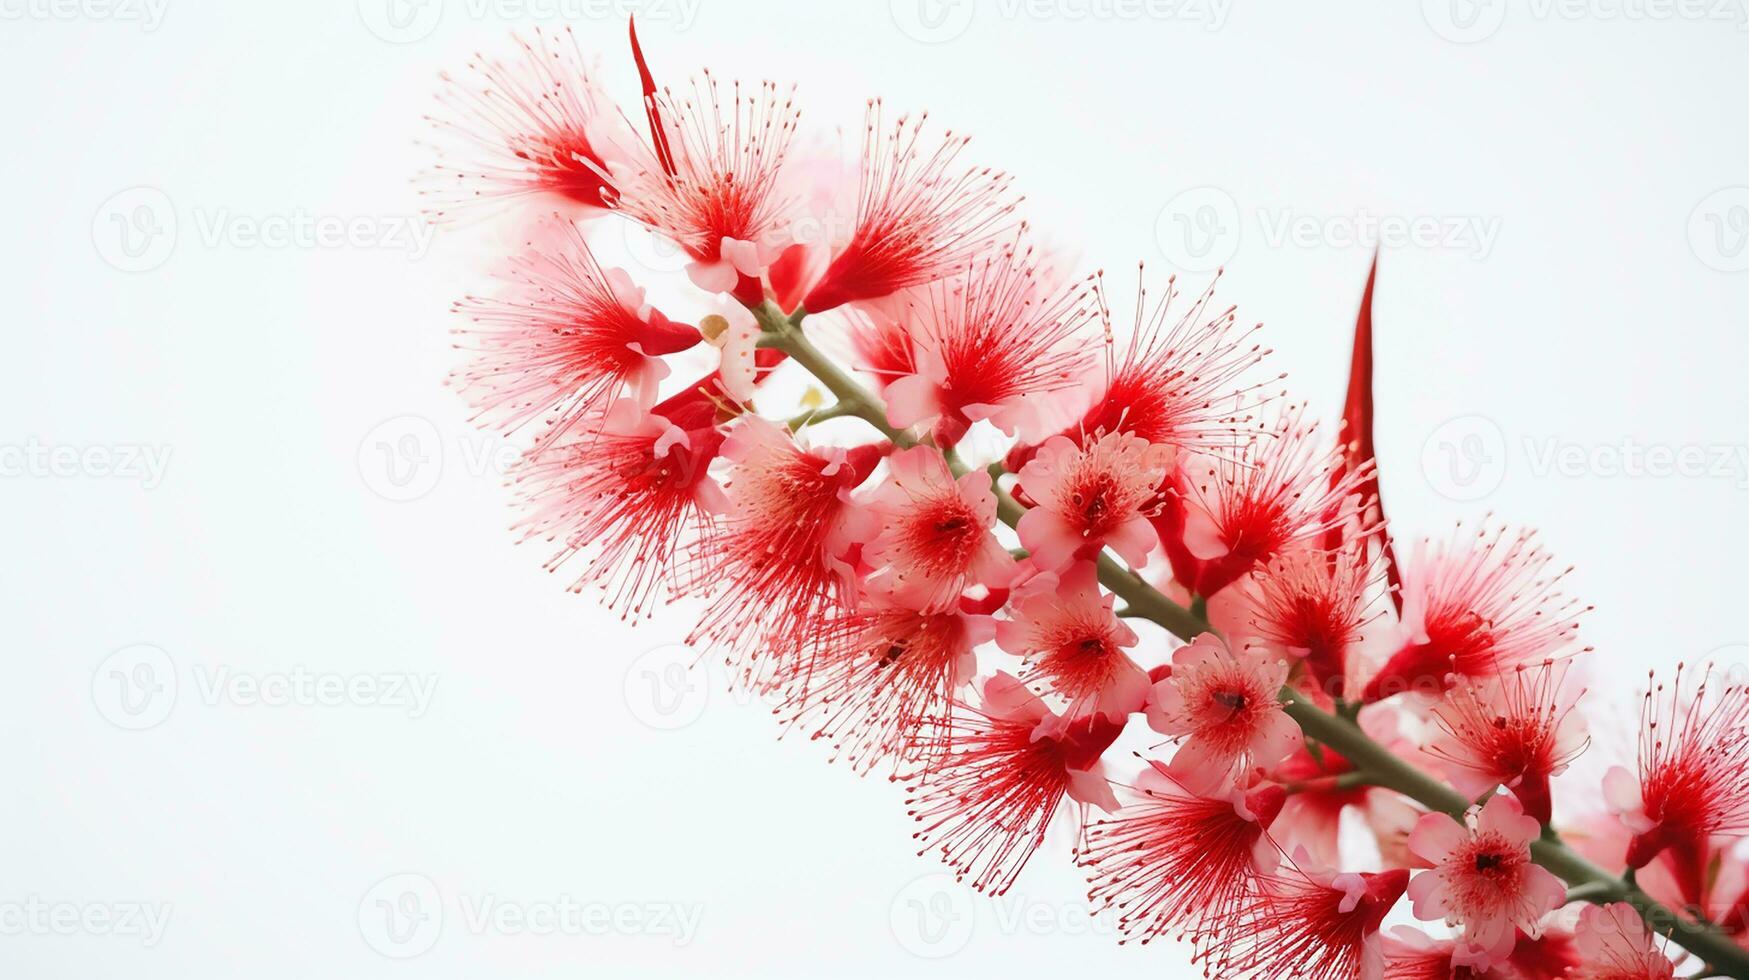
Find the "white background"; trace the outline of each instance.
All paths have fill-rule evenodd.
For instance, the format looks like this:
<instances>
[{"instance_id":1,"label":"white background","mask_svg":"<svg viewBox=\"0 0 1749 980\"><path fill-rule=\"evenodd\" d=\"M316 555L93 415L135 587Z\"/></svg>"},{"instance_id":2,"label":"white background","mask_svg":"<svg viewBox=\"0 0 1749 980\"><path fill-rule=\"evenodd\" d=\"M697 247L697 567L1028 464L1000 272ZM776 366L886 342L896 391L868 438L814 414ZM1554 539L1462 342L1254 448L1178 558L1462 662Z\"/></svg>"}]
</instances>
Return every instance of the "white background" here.
<instances>
[{"instance_id":1,"label":"white background","mask_svg":"<svg viewBox=\"0 0 1749 980\"><path fill-rule=\"evenodd\" d=\"M1119 948L1076 913L1081 884L1057 839L997 905L913 882L939 867L915 854L897 786L857 778L712 682L670 715L653 709L648 686L686 622L665 614L632 630L539 569L542 551L512 545L505 493L442 379L453 363L446 309L495 252L489 233L441 234L418 256L399 239L343 247L258 244L246 227L305 215L399 228L418 208L409 184L436 75L549 10L434 0L397 31L374 0L285 4L173 1L148 23L143 9L0 1L7 219L0 228L5 353L0 358L0 518L7 669L0 691L5 796L0 818L0 972L10 977L1027 976L1185 970L1174 948ZM867 94L974 132L973 156L1017 173L1037 226L1127 287L1136 259L1162 272L1185 208L1216 202L1214 258L1232 252L1220 293L1266 329L1294 389L1330 417L1339 409L1348 334L1370 250L1341 234L1362 213L1498 229L1488 249L1465 240L1386 246L1377 300L1379 440L1387 502L1406 536L1489 511L1542 528L1588 602L1595 685L1626 705L1642 671L1744 641L1745 476L1740 458L1724 476L1616 473L1606 454L1627 442L1737 453L1746 442L1749 299L1749 207L1749 45L1741 9L1571 7L1437 3L1161 5L954 3L651 3L636 4L657 71L797 81L806 124L857 127ZM566 897L629 915L669 902L703 915L686 945L647 920L599 935L522 935L470 920L485 899L526 909ZM359 695L342 704L264 704L206 689L216 676L266 682L295 672L347 679L416 675L438 685L424 714ZM97 911L144 902L172 914L158 942L25 918L32 900ZM170 453L157 485L88 462L61 473L26 462L31 446ZM619 15L579 2L573 22L620 96L634 91ZM382 906L410 881L425 888L425 931L387 936ZM429 492L407 502L384 469L380 444L414 446ZM1626 745L1626 715L1602 714L1598 753ZM1551 440L1580 454L1567 471L1534 465ZM115 219L158 218L159 236L124 241ZM1312 228L1307 244L1271 241L1284 214ZM924 943L914 900L949 931ZM144 687L120 705L121 677L153 681Z\"/></svg>"}]
</instances>

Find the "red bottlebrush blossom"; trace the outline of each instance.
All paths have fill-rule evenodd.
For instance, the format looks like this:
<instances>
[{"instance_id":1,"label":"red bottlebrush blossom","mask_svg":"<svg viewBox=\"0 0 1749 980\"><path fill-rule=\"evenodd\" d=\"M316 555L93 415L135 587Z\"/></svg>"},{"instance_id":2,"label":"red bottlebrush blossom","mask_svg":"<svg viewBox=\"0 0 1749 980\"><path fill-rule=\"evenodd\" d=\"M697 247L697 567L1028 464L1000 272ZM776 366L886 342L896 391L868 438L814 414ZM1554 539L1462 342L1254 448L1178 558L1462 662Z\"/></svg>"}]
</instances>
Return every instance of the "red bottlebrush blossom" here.
<instances>
[{"instance_id":1,"label":"red bottlebrush blossom","mask_svg":"<svg viewBox=\"0 0 1749 980\"><path fill-rule=\"evenodd\" d=\"M1155 522L1176 580L1196 595L1208 597L1298 542L1314 540L1328 529L1351 520L1360 508L1355 488L1365 479L1366 470L1343 473L1341 450L1319 440L1316 425L1302 423L1302 408L1289 408L1269 430L1254 433L1236 457L1194 455L1183 462Z\"/></svg>"},{"instance_id":2,"label":"red bottlebrush blossom","mask_svg":"<svg viewBox=\"0 0 1749 980\"><path fill-rule=\"evenodd\" d=\"M1667 694L1663 684L1651 684L1643 700L1637 777L1621 767L1612 768L1604 779L1604 791L1610 807L1633 834L1625 859L1629 868L1640 869L1667 848L1694 854L1704 852L1708 836L1749 834L1749 693L1741 682L1716 683L1708 676L1691 693L1683 691L1683 669L1680 665Z\"/></svg>"},{"instance_id":3,"label":"red bottlebrush blossom","mask_svg":"<svg viewBox=\"0 0 1749 980\"><path fill-rule=\"evenodd\" d=\"M1264 835L1287 797L1281 786L1267 785L1219 796L1198 796L1181 787L1163 764L1151 761L1139 776L1134 795L1113 817L1096 819L1089 825L1079 862L1090 870L1090 897L1095 913L1116 908L1118 929L1127 939L1145 944L1156 938L1196 936L1207 922L1216 922L1232 913L1253 886L1256 874L1274 872L1279 854Z\"/></svg>"},{"instance_id":4,"label":"red bottlebrush blossom","mask_svg":"<svg viewBox=\"0 0 1749 980\"><path fill-rule=\"evenodd\" d=\"M689 349L703 339L694 327L674 322L644 302L644 293L622 269L602 269L574 224L554 214L511 265L511 292L500 298L468 296L454 306L476 326L456 332L466 339L457 345L472 351L472 363L456 376L459 389L478 410L478 417L490 417L508 430L548 416L556 433L601 410L628 390L641 407L655 402L656 383L668 373L660 357Z\"/></svg>"},{"instance_id":5,"label":"red bottlebrush blossom","mask_svg":"<svg viewBox=\"0 0 1749 980\"><path fill-rule=\"evenodd\" d=\"M1575 933L1575 941L1582 963L1567 976L1572 980L1674 980L1675 966L1657 947L1650 932L1633 906L1624 902L1583 908Z\"/></svg>"},{"instance_id":6,"label":"red bottlebrush blossom","mask_svg":"<svg viewBox=\"0 0 1749 980\"><path fill-rule=\"evenodd\" d=\"M1551 872L1532 862L1528 845L1540 836L1541 824L1526 814L1514 798L1498 794L1470 814L1468 827L1441 812L1424 815L1408 839L1412 852L1432 867L1417 874L1408 889L1415 917L1424 921L1442 919L1463 929L1453 959L1462 965L1484 968L1509 958L1519 930L1536 936L1543 916L1563 905L1566 889Z\"/></svg>"},{"instance_id":7,"label":"red bottlebrush blossom","mask_svg":"<svg viewBox=\"0 0 1749 980\"><path fill-rule=\"evenodd\" d=\"M1572 710L1581 692L1563 692L1568 663L1547 660L1534 666L1519 665L1486 682L1458 681L1434 710L1434 718L1444 734L1431 743L1428 750L1445 763L1447 779L1472 800L1500 785L1510 790L1530 816L1543 823L1551 821L1550 779L1561 772L1587 746L1583 718Z\"/></svg>"},{"instance_id":8,"label":"red bottlebrush blossom","mask_svg":"<svg viewBox=\"0 0 1749 980\"><path fill-rule=\"evenodd\" d=\"M687 96L664 89L658 93L646 76L646 107L652 128L651 138L611 165L615 192L608 200L609 205L679 245L693 260L687 271L697 286L715 292L734 292L738 299L755 304L763 297L759 279L788 244L788 222L794 201L782 177L798 114L788 93L780 94L773 83L762 83L756 91L743 91L739 82L731 83L726 105L718 84L708 71Z\"/></svg>"},{"instance_id":9,"label":"red bottlebrush blossom","mask_svg":"<svg viewBox=\"0 0 1749 980\"><path fill-rule=\"evenodd\" d=\"M1114 596L1100 594L1092 564L1083 563L1062 576L1060 583L1046 575L1050 588L1033 591L1013 603L1014 618L997 622L996 642L1007 652L1028 658L1028 668L1022 680L1048 682L1051 689L1071 701L1067 714L1076 716L1095 711L1120 726L1129 714L1141 709L1149 693L1149 677L1122 651L1139 643L1138 635L1113 614Z\"/></svg>"},{"instance_id":10,"label":"red bottlebrush blossom","mask_svg":"<svg viewBox=\"0 0 1749 980\"><path fill-rule=\"evenodd\" d=\"M1120 355L1112 338L1111 317L1101 278L1096 293L1107 340L1102 390L1078 426L1085 433L1125 432L1151 443L1191 449L1216 450L1232 446L1238 430L1264 398L1264 383L1240 383L1241 376L1271 353L1251 338L1262 324L1238 330L1235 306L1211 313L1217 277L1176 320L1172 319L1172 304L1179 295L1175 275L1167 280L1165 294L1150 312L1146 290L1138 276L1134 326Z\"/></svg>"},{"instance_id":11,"label":"red bottlebrush blossom","mask_svg":"<svg viewBox=\"0 0 1749 980\"><path fill-rule=\"evenodd\" d=\"M1243 645L1234 651L1212 633L1205 633L1173 654L1171 676L1155 684L1147 711L1148 724L1157 732L1182 740L1170 766L1172 775L1194 792L1209 793L1238 776L1242 784L1252 774L1278 764L1303 743L1299 728L1283 711L1278 696L1289 670L1286 662L1253 645Z\"/></svg>"},{"instance_id":12,"label":"red bottlebrush blossom","mask_svg":"<svg viewBox=\"0 0 1749 980\"><path fill-rule=\"evenodd\" d=\"M419 178L419 193L437 202L426 212L436 221L450 220L458 210L481 204L499 204L530 195L547 195L580 207L587 214L605 208L612 191L606 173L624 129L590 77L569 27L558 38L536 28L532 43L516 37L522 55L511 63L477 54L467 65L469 75L461 79L444 72L439 100L444 114L426 117L440 135L440 162Z\"/></svg>"},{"instance_id":13,"label":"red bottlebrush blossom","mask_svg":"<svg viewBox=\"0 0 1749 980\"><path fill-rule=\"evenodd\" d=\"M790 692L779 712L790 723L810 726L812 738L831 740L835 758L843 756L857 772L866 772L886 761L898 769L913 763L921 772L934 768L940 760L923 755L915 737L919 731L944 729L948 725L955 698L976 673L975 647L992 639L996 628L991 616L958 611L924 612L876 603L845 617L838 629L839 638L826 644L826 652L807 666L808 676L784 680ZM927 747L942 751L946 746L938 742Z\"/></svg>"},{"instance_id":14,"label":"red bottlebrush blossom","mask_svg":"<svg viewBox=\"0 0 1749 980\"><path fill-rule=\"evenodd\" d=\"M855 320L849 334L859 366L874 379L877 391L883 392L892 380L916 373L915 349L912 336L898 317L881 313L873 313Z\"/></svg>"},{"instance_id":15,"label":"red bottlebrush blossom","mask_svg":"<svg viewBox=\"0 0 1749 980\"><path fill-rule=\"evenodd\" d=\"M1294 545L1230 588L1221 590L1209 603L1210 622L1235 634L1251 637L1302 663L1313 688L1323 701L1345 698L1353 655L1363 640L1362 630L1373 617L1368 611L1376 596L1380 578L1378 562L1369 559L1365 541L1354 541L1327 552L1309 545Z\"/></svg>"},{"instance_id":16,"label":"red bottlebrush blossom","mask_svg":"<svg viewBox=\"0 0 1749 980\"><path fill-rule=\"evenodd\" d=\"M713 592L715 596L688 642L715 641L754 661L742 666L763 685L779 670L794 679L797 668L786 660L800 659L803 673L835 626L837 612L850 600L852 588L845 556L853 544L866 538L867 511L850 505L849 492L863 482L882 458L882 448L870 445L851 449L803 450L784 429L756 416L743 416L723 442L722 455L734 464L726 483L731 506L727 516L703 536L689 569L690 591Z\"/></svg>"},{"instance_id":17,"label":"red bottlebrush blossom","mask_svg":"<svg viewBox=\"0 0 1749 980\"><path fill-rule=\"evenodd\" d=\"M1034 433L1050 413L1052 398L1074 386L1085 354L1071 340L1091 320L1090 290L1082 283L1052 294L1042 281L1030 246L1020 253L1011 249L979 263L963 278L930 288L913 311L916 373L891 381L886 389L888 420L899 429L931 421L937 444L951 447L973 422L986 420L1010 435L1023 431Z\"/></svg>"},{"instance_id":18,"label":"red bottlebrush blossom","mask_svg":"<svg viewBox=\"0 0 1749 980\"><path fill-rule=\"evenodd\" d=\"M1158 498L1158 488L1173 465L1174 450L1116 432L1090 439L1084 447L1063 436L1049 439L1018 475L1021 491L1037 505L1022 515L1016 530L1034 562L1045 570L1059 570L1075 560L1096 558L1100 550L1108 547L1133 567L1141 568L1158 540L1149 519Z\"/></svg>"},{"instance_id":19,"label":"red bottlebrush blossom","mask_svg":"<svg viewBox=\"0 0 1749 980\"><path fill-rule=\"evenodd\" d=\"M941 760L937 767L913 779L908 813L923 825L915 836L927 845L920 854L935 848L962 879L970 877L973 888L999 895L1006 892L1043 839L1052 817L1066 796L1083 805L1096 805L1110 813L1118 807L1104 776L1099 758L1122 730L1097 715L1071 721L1056 716L1014 677L1000 672L982 684L982 707L961 706L944 729L919 734L921 750Z\"/></svg>"},{"instance_id":20,"label":"red bottlebrush blossom","mask_svg":"<svg viewBox=\"0 0 1749 980\"><path fill-rule=\"evenodd\" d=\"M968 586L979 585L994 589L1008 586L1016 571L1015 561L991 531L998 509L989 473L978 470L954 480L940 452L920 445L896 454L889 459L889 478L870 503L881 529L863 550L864 561L877 570L867 583L870 590L890 596L894 603L926 611L953 609Z\"/></svg>"},{"instance_id":21,"label":"red bottlebrush blossom","mask_svg":"<svg viewBox=\"0 0 1749 980\"><path fill-rule=\"evenodd\" d=\"M587 547L595 554L571 588L575 593L588 584L599 584L609 595L608 604L628 615L642 613L654 587L663 580L676 589L674 560L683 538L728 504L707 470L722 441L711 424L714 408L707 414L698 408L701 398L691 393L645 412L627 400L615 404L598 430L588 426L573 427L540 442L518 462L512 479L531 514L520 524L524 539L541 538L563 544L545 566L553 571Z\"/></svg>"},{"instance_id":22,"label":"red bottlebrush blossom","mask_svg":"<svg viewBox=\"0 0 1749 980\"><path fill-rule=\"evenodd\" d=\"M1403 642L1366 686L1363 699L1372 701L1409 691L1440 692L1448 675L1480 679L1514 665L1564 654L1577 635L1578 604L1557 591L1565 572L1548 574L1551 557L1536 544L1533 532L1524 531L1508 536L1506 529L1482 530L1467 539L1460 525L1458 543L1449 548L1422 541L1404 572Z\"/></svg>"},{"instance_id":23,"label":"red bottlebrush blossom","mask_svg":"<svg viewBox=\"0 0 1749 980\"><path fill-rule=\"evenodd\" d=\"M1017 202L1009 198L1009 177L984 167L955 172L954 162L969 138L948 132L932 150L920 146L926 113L912 120L902 116L890 129L882 125L880 100L871 100L865 125L854 228L803 301L802 308L819 313L847 303L884 297L904 289L941 280L965 267L1004 230Z\"/></svg>"},{"instance_id":24,"label":"red bottlebrush blossom","mask_svg":"<svg viewBox=\"0 0 1749 980\"><path fill-rule=\"evenodd\" d=\"M1333 873L1305 868L1303 855L1278 873L1262 878L1257 889L1238 908L1217 923L1220 944L1197 954L1211 974L1234 980L1352 980L1375 980L1383 975L1383 942L1379 932L1382 921L1404 893L1410 872L1398 869L1377 873Z\"/></svg>"}]
</instances>

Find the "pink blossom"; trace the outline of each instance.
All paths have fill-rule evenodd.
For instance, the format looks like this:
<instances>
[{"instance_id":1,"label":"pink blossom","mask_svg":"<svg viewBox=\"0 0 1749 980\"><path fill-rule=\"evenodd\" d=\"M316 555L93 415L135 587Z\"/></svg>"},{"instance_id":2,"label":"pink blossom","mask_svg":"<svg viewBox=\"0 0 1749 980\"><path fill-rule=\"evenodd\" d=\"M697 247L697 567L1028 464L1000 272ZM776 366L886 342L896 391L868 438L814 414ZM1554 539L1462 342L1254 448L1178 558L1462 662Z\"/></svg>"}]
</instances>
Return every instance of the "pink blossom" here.
<instances>
[{"instance_id":1,"label":"pink blossom","mask_svg":"<svg viewBox=\"0 0 1749 980\"><path fill-rule=\"evenodd\" d=\"M1497 794L1471 813L1463 825L1444 812L1424 815L1409 836L1409 848L1432 867L1415 875L1407 890L1417 919L1440 920L1461 928L1460 944L1454 960L1464 965L1485 967L1510 956L1519 930L1536 936L1543 916L1560 907L1565 901L1566 889L1557 877L1531 860L1529 845L1541 835L1541 825L1511 797Z\"/></svg>"},{"instance_id":2,"label":"pink blossom","mask_svg":"<svg viewBox=\"0 0 1749 980\"><path fill-rule=\"evenodd\" d=\"M1149 519L1160 486L1173 463L1173 450L1121 433L1113 433L1091 439L1084 447L1061 435L1048 440L1019 474L1019 487L1036 504L1021 517L1017 530L1032 559L1046 570L1065 567L1071 560L1094 558L1102 548L1109 548L1133 567L1142 567L1159 540Z\"/></svg>"},{"instance_id":3,"label":"pink blossom","mask_svg":"<svg viewBox=\"0 0 1749 980\"><path fill-rule=\"evenodd\" d=\"M997 504L989 473L979 470L954 479L939 451L921 446L895 453L888 461L890 475L871 502L880 530L863 551L864 561L877 570L868 582L869 589L889 595L898 604L925 611L950 609L969 586L1006 587L1016 572L1015 561L990 530L995 521Z\"/></svg>"},{"instance_id":4,"label":"pink blossom","mask_svg":"<svg viewBox=\"0 0 1749 980\"><path fill-rule=\"evenodd\" d=\"M1588 906L1581 911L1575 934L1575 941L1583 962L1568 976L1573 980L1671 980L1675 975L1674 964L1657 948L1650 932L1633 906L1623 901L1600 906Z\"/></svg>"},{"instance_id":5,"label":"pink blossom","mask_svg":"<svg viewBox=\"0 0 1749 980\"><path fill-rule=\"evenodd\" d=\"M1155 684L1147 711L1148 723L1154 730L1181 740L1170 766L1173 776L1194 792L1205 792L1276 765L1302 744L1299 728L1282 710L1278 695L1287 677L1288 663L1249 643L1233 650L1215 635L1205 632L1173 655L1171 676Z\"/></svg>"},{"instance_id":6,"label":"pink blossom","mask_svg":"<svg viewBox=\"0 0 1749 980\"><path fill-rule=\"evenodd\" d=\"M1083 563L1064 576L1056 589L1040 590L1014 602L1014 618L997 622L996 642L1007 652L1026 657L1029 667L1023 680L1047 682L1054 691L1069 699L1071 716L1095 710L1117 724L1142 707L1150 689L1147 675L1122 651L1139 643L1138 635L1113 614L1114 596L1100 594L1092 564Z\"/></svg>"}]
</instances>

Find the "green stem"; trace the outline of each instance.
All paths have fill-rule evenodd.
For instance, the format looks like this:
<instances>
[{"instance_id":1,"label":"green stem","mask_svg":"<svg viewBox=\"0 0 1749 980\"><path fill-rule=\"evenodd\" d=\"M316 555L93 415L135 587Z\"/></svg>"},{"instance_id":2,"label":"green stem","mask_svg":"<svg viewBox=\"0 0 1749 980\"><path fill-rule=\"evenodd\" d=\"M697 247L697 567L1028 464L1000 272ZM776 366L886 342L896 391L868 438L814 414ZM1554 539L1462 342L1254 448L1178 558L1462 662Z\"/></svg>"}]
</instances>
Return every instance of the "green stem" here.
<instances>
[{"instance_id":1,"label":"green stem","mask_svg":"<svg viewBox=\"0 0 1749 980\"><path fill-rule=\"evenodd\" d=\"M1713 925L1685 917L1653 901L1628 876L1620 879L1582 857L1545 829L1545 836L1530 845L1532 858L1571 885L1569 900L1594 902L1625 901L1633 904L1651 927L1705 961L1711 975L1749 980L1749 952ZM1356 766L1348 782L1374 785L1394 791L1430 809L1463 819L1472 802L1446 784L1421 771L1364 733L1355 720L1323 711L1292 690L1283 689L1283 708L1311 742L1328 746ZM838 400L832 412L862 419L902 448L919 444L910 432L891 427L881 401L819 351L801 331L802 311L789 318L767 301L752 310L765 332L760 345L780 349L817 378ZM1099 582L1127 603L1126 615L1148 619L1185 641L1211 629L1200 603L1189 609L1167 598L1135 572L1102 553L1098 561ZM998 518L1014 527L1025 510L1007 490L997 485ZM957 473L966 470L951 453L947 454Z\"/></svg>"}]
</instances>

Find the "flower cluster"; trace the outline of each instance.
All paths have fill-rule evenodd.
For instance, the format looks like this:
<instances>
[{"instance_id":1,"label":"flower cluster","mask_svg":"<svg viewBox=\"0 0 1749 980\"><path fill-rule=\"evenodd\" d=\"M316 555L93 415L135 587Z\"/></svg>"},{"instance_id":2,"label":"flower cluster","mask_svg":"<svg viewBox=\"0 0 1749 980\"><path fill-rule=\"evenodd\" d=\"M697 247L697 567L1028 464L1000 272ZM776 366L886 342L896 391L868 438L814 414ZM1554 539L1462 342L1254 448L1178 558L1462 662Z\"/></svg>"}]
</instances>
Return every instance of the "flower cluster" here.
<instances>
[{"instance_id":1,"label":"flower cluster","mask_svg":"<svg viewBox=\"0 0 1749 980\"><path fill-rule=\"evenodd\" d=\"M1103 273L1079 277L1020 220L1008 176L964 159L966 138L869 102L853 175L799 131L789 91L709 76L670 90L631 39L642 105L617 109L566 30L520 41L516 56L446 77L435 124L441 161L419 181L437 221L493 211L523 228L499 289L457 302L465 362L453 379L478 421L526 440L513 475L524 537L546 539L575 589L596 588L627 617L672 603L699 613L691 641L728 657L735 681L772 700L785 727L831 743L834 758L904 783L919 843L979 890L1009 889L1059 819L1076 827L1075 860L1126 940L1185 939L1210 975L1241 977L1672 977L1662 931L1721 974L1743 975L1749 903L1749 699L1740 680L1683 671L1647 692L1638 760L1610 771L1601 800L1556 801L1556 780L1585 748L1579 606L1538 538L1489 520L1404 547L1384 514L1372 446L1371 279L1363 297L1344 412L1335 426L1285 396L1255 333L1205 290L1184 301L1174 278L1151 290L1140 271L1130 316L1115 316ZM604 222L629 222L671 243L686 259L685 281L606 266L593 232ZM653 285L673 289L664 314L647 299ZM1390 914L1431 924L1386 930Z\"/></svg>"}]
</instances>

